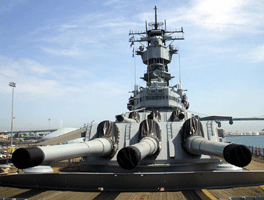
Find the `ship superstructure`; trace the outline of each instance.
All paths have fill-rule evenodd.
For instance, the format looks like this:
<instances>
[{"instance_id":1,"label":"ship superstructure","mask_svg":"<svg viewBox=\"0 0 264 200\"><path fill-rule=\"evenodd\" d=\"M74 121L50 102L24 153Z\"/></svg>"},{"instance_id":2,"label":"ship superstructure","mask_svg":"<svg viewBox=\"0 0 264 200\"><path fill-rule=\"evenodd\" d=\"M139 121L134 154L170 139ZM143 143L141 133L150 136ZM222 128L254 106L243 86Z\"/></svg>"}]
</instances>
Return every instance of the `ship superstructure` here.
<instances>
[{"instance_id":1,"label":"ship superstructure","mask_svg":"<svg viewBox=\"0 0 264 200\"><path fill-rule=\"evenodd\" d=\"M144 64L147 65L147 71L142 78L146 83L146 87L140 87L140 90L135 84L134 97L130 98L128 105L129 110L135 110L144 108L148 110L177 110L182 111L188 109L189 105L187 101L186 95L183 95L182 92L181 83L178 84L172 87L169 86L169 82L173 77L170 73L168 69L168 64L171 62L173 55L178 53L178 51L171 43L166 47L167 43L176 40L183 40L183 29L174 31L166 31L166 21L162 22L157 22L157 9L155 6L155 22L146 24L146 31L142 32L134 32L130 31L129 35L133 37L130 38L131 46L134 42L138 42L142 44L136 52L137 55L140 55ZM181 34L181 37L172 37L171 34ZM141 35L140 39L135 39L135 35ZM141 43L146 43L146 47Z\"/></svg>"}]
</instances>

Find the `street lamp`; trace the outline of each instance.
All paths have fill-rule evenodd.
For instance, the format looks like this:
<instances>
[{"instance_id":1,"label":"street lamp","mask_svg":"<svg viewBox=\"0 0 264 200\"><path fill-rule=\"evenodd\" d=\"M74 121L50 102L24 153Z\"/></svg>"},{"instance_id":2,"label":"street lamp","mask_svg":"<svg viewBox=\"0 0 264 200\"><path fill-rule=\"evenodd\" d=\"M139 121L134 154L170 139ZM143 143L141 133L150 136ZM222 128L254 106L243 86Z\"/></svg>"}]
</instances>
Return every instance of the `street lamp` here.
<instances>
[{"instance_id":1,"label":"street lamp","mask_svg":"<svg viewBox=\"0 0 264 200\"><path fill-rule=\"evenodd\" d=\"M11 86L13 88L12 93L12 108L11 123L11 154L13 151L12 149L13 145L13 121L14 117L13 116L14 102L14 87L16 87L16 83L12 82L9 82L9 86Z\"/></svg>"}]
</instances>

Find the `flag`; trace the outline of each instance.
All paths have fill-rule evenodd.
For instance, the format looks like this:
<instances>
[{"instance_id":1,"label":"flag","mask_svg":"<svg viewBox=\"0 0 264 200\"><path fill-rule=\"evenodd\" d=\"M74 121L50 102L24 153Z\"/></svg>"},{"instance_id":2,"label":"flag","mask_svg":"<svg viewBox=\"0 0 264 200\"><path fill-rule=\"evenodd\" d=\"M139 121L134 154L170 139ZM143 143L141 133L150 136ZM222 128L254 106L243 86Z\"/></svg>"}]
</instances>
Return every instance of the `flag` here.
<instances>
[{"instance_id":1,"label":"flag","mask_svg":"<svg viewBox=\"0 0 264 200\"><path fill-rule=\"evenodd\" d=\"M134 46L133 48L132 57L134 57Z\"/></svg>"},{"instance_id":2,"label":"flag","mask_svg":"<svg viewBox=\"0 0 264 200\"><path fill-rule=\"evenodd\" d=\"M130 48L131 46L131 49L134 44L134 36L132 36L129 40L131 43Z\"/></svg>"}]
</instances>

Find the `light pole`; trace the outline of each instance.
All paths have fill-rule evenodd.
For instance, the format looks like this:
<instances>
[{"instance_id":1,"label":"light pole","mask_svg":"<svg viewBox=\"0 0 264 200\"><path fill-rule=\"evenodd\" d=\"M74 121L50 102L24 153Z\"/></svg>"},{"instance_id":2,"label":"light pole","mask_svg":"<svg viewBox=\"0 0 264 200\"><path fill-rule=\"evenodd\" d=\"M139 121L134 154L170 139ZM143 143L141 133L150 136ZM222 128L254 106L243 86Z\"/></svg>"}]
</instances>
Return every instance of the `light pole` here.
<instances>
[{"instance_id":1,"label":"light pole","mask_svg":"<svg viewBox=\"0 0 264 200\"><path fill-rule=\"evenodd\" d=\"M48 118L49 124L49 133L50 131L50 120L52 119Z\"/></svg>"},{"instance_id":2,"label":"light pole","mask_svg":"<svg viewBox=\"0 0 264 200\"><path fill-rule=\"evenodd\" d=\"M12 108L11 123L11 153L13 153L13 148L12 150L13 144L13 121L14 117L13 116L14 102L14 88L16 87L16 83L12 82L9 82L9 86L11 86L13 88L12 93Z\"/></svg>"}]
</instances>

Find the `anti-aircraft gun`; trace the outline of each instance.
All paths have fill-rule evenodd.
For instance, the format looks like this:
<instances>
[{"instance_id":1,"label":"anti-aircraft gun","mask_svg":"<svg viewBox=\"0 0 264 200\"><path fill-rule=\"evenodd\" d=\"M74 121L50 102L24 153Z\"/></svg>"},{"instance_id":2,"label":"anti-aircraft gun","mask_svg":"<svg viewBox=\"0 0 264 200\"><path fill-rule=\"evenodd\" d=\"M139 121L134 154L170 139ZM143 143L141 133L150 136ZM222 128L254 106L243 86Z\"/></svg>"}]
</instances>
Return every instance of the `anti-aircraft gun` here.
<instances>
[{"instance_id":1,"label":"anti-aircraft gun","mask_svg":"<svg viewBox=\"0 0 264 200\"><path fill-rule=\"evenodd\" d=\"M146 87L135 88L127 106L130 111L116 116L116 122L104 121L98 124L87 124L84 143L49 146L42 146L31 148L22 148L15 151L12 158L15 166L22 169L48 163L57 160L62 160L81 156L81 172L42 173L20 174L0 177L0 185L33 188L42 188L97 191L148 191L171 190L217 188L222 188L239 186L264 185L264 172L243 171L242 167L248 165L252 158L249 148L243 145L226 143L218 134L217 124L215 119L219 120L221 117L208 118L196 115L187 109L190 105L180 83L171 87L168 82L173 78L168 69L168 65L171 61L174 54L177 54L178 50L172 44L166 45L168 41L183 40L183 28L175 31L167 31L165 22L157 22L157 10L155 6L155 22L146 24L146 30L142 32L129 32L131 45L137 42L147 44L139 47L136 53L141 56L143 63L147 66L147 70L142 78L146 83ZM172 34L181 34L182 37L173 37ZM222 164L222 159L231 164ZM135 35L141 35L139 39L135 39Z\"/></svg>"}]
</instances>

